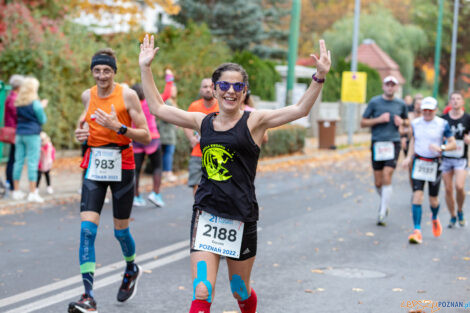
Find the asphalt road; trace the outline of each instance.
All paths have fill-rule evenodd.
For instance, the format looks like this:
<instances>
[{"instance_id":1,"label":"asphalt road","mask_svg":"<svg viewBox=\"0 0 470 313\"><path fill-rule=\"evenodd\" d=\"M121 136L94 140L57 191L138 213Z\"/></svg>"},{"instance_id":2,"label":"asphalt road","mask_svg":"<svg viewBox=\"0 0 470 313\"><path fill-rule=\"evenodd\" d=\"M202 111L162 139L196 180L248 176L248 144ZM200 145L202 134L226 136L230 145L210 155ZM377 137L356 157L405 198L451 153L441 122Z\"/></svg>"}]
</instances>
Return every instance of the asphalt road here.
<instances>
[{"instance_id":1,"label":"asphalt road","mask_svg":"<svg viewBox=\"0 0 470 313\"><path fill-rule=\"evenodd\" d=\"M429 207L426 201L423 207L423 245L408 245L407 238L412 229L410 202L411 191L404 171L398 171L394 178L394 196L386 228L375 226L378 198L373 187L367 154L356 156L319 164L306 164L259 174L256 181L258 200L261 205L258 240L258 252L252 276L253 287L258 294L258 313L297 312L400 313L425 305L420 300L469 303L470 299L470 256L468 228L444 229L441 238L434 238L431 231ZM137 294L129 303L119 304L115 299L124 266L119 245L114 238L110 205L105 206L96 242L96 251L98 270L95 276L95 295L100 312L188 312L192 296L189 262L189 228L192 198L191 190L184 185L164 189L165 208L157 209L152 207L134 208L131 228L137 247L138 260L145 270ZM78 202L42 208L0 217L0 312L66 312L67 303L77 299L83 291L78 262L79 227ZM236 301L231 297L225 262L221 262L212 312L238 312ZM470 308L446 308L441 302L439 312L469 312ZM439 215L445 228L449 216L444 204ZM436 307L423 309L426 313L438 311Z\"/></svg>"}]
</instances>

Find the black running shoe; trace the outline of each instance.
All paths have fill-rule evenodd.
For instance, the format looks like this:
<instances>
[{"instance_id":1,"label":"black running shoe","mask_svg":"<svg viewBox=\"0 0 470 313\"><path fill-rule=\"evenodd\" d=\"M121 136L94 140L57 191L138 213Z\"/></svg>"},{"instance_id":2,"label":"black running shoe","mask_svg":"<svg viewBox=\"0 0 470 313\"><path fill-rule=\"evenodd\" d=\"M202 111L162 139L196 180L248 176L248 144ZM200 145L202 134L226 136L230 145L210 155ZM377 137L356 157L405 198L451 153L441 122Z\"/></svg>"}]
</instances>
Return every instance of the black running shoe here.
<instances>
[{"instance_id":1,"label":"black running shoe","mask_svg":"<svg viewBox=\"0 0 470 313\"><path fill-rule=\"evenodd\" d=\"M123 280L118 292L117 296L117 300L120 302L124 302L133 298L137 290L137 284L140 277L142 273L142 268L138 265L136 265L137 271L132 274L127 273L127 271L124 275Z\"/></svg>"},{"instance_id":2,"label":"black running shoe","mask_svg":"<svg viewBox=\"0 0 470 313\"><path fill-rule=\"evenodd\" d=\"M78 302L72 302L69 304L68 313L82 313L91 312L98 313L97 309L97 305L94 299L85 294L83 294Z\"/></svg>"}]
</instances>

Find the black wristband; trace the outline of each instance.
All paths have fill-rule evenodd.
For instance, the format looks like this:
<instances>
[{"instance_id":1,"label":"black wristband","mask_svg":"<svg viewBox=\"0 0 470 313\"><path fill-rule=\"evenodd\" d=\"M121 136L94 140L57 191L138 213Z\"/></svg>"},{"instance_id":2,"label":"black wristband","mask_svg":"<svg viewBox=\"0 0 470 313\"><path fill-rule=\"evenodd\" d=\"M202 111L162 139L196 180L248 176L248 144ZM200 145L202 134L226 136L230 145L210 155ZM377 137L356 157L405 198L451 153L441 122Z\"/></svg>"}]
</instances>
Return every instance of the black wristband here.
<instances>
[{"instance_id":1,"label":"black wristband","mask_svg":"<svg viewBox=\"0 0 470 313\"><path fill-rule=\"evenodd\" d=\"M116 132L120 135L124 135L127 131L127 126L123 125L122 124L118 132Z\"/></svg>"}]
</instances>

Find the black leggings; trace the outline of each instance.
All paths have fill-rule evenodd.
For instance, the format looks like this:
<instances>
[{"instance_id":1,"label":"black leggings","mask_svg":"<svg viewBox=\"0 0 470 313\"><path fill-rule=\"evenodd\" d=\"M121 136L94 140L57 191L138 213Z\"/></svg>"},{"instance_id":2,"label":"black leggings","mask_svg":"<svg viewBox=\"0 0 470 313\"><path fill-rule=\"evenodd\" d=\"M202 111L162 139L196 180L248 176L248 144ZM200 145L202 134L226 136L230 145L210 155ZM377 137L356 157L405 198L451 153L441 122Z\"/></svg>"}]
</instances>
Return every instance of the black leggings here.
<instances>
[{"instance_id":1,"label":"black leggings","mask_svg":"<svg viewBox=\"0 0 470 313\"><path fill-rule=\"evenodd\" d=\"M150 160L152 169L153 185L153 191L158 194L160 191L161 180L162 170L162 152L160 146L156 151L148 156ZM146 153L134 153L135 164L136 168L135 169L136 174L135 177L135 196L139 196L139 187L140 175L145 158Z\"/></svg>"},{"instance_id":2,"label":"black leggings","mask_svg":"<svg viewBox=\"0 0 470 313\"><path fill-rule=\"evenodd\" d=\"M50 171L42 172L43 171L38 171L37 186L35 187L39 187L40 181L43 173L46 178L46 182L48 187L50 186L50 174L49 176Z\"/></svg>"}]
</instances>

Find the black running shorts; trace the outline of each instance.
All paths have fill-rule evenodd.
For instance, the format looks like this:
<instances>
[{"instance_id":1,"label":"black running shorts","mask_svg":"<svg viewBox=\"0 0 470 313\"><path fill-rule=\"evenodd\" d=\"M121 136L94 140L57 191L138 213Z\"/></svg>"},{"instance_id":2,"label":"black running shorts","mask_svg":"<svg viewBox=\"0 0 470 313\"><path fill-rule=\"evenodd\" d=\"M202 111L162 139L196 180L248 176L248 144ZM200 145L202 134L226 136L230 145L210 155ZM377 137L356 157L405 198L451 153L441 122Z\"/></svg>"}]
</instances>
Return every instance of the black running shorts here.
<instances>
[{"instance_id":1,"label":"black running shorts","mask_svg":"<svg viewBox=\"0 0 470 313\"><path fill-rule=\"evenodd\" d=\"M89 180L85 178L83 181L80 208L80 212L92 211L100 214L103 206L108 186L111 188L113 204L113 216L117 219L128 219L130 216L133 204L134 192L134 170L128 170L122 169L122 178L120 182L106 182Z\"/></svg>"}]
</instances>

